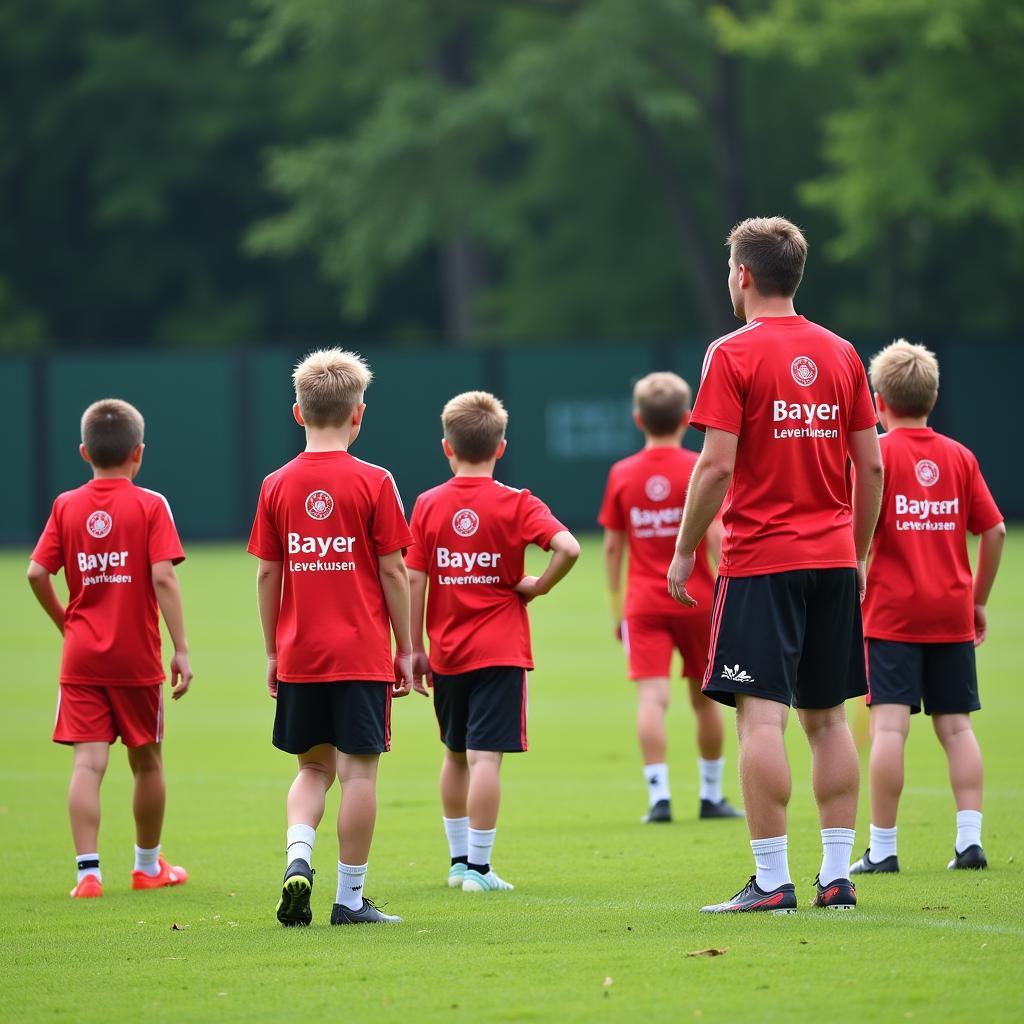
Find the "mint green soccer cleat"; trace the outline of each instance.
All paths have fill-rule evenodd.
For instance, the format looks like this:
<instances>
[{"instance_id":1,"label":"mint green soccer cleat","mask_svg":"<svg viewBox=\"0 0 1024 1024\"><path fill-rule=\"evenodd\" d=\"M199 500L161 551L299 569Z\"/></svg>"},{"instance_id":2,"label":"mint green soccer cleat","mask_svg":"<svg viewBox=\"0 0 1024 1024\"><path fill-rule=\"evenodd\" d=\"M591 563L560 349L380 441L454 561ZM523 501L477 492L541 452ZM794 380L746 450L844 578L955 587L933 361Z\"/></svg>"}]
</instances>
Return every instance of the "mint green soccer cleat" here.
<instances>
[{"instance_id":1,"label":"mint green soccer cleat","mask_svg":"<svg viewBox=\"0 0 1024 1024\"><path fill-rule=\"evenodd\" d=\"M488 871L485 875L475 870L466 868L461 891L466 892L512 891L514 886L500 878L493 870Z\"/></svg>"},{"instance_id":2,"label":"mint green soccer cleat","mask_svg":"<svg viewBox=\"0 0 1024 1024\"><path fill-rule=\"evenodd\" d=\"M448 873L447 882L448 887L454 889L462 889L467 869L466 864L462 862L459 862L451 865Z\"/></svg>"}]
</instances>

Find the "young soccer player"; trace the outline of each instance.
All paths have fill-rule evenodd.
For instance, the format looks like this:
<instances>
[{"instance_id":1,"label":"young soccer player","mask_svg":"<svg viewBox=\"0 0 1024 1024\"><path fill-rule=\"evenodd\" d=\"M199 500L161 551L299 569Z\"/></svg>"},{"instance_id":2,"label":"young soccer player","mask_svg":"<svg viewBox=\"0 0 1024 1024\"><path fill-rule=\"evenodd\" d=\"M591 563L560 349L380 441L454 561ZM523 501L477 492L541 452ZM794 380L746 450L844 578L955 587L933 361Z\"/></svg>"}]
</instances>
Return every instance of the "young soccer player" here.
<instances>
[{"instance_id":1,"label":"young soccer player","mask_svg":"<svg viewBox=\"0 0 1024 1024\"><path fill-rule=\"evenodd\" d=\"M491 394L474 390L451 399L443 409L443 449L455 476L417 499L411 521L414 543L407 556L411 585L415 675L432 677L435 710L445 750L440 783L444 826L451 854L448 885L466 892L504 891L514 888L491 868L500 798L500 770L503 754L527 750L527 673L533 666L526 603L547 594L570 571L581 550L576 540L537 497L493 480L496 461L505 453L508 416L501 402ZM533 543L553 554L541 577L524 576L524 552ZM423 647L424 605L429 645L429 659Z\"/></svg>"},{"instance_id":2,"label":"young soccer player","mask_svg":"<svg viewBox=\"0 0 1024 1024\"><path fill-rule=\"evenodd\" d=\"M671 822L671 811L665 719L669 705L672 651L679 650L696 720L700 790L700 819L742 817L722 795L723 757L723 726L719 705L700 692L710 643L713 578L708 556L711 545L717 559L721 544L721 525L717 519L708 532L708 543L699 544L692 584L699 604L694 609L679 604L668 593L665 582L688 485L698 455L680 447L689 422L691 393L688 383L674 373L658 372L638 380L633 391L634 421L645 437L644 449L612 466L598 520L604 528L605 563L615 631L622 640L637 693L637 730L648 794L648 810L643 823ZM629 562L625 602L621 593L622 557L628 546Z\"/></svg>"},{"instance_id":3,"label":"young soccer player","mask_svg":"<svg viewBox=\"0 0 1024 1024\"><path fill-rule=\"evenodd\" d=\"M312 854L316 829L324 813L326 794L337 777L343 790L338 817L339 863L331 925L401 922L402 918L381 913L363 893L376 814L376 778L379 755L390 748L390 698L407 694L412 686L408 578L402 556L411 539L395 483L388 470L357 460L348 451L359 435L365 408L364 393L372 378L368 365L355 353L332 349L312 353L294 369L294 418L306 433L306 450L263 481L248 550L259 559L257 586L259 610L266 646L268 692L276 701L273 745L298 757L298 773L289 791L286 869L276 918L286 927L311 924ZM392 656L391 630L398 649Z\"/></svg>"},{"instance_id":4,"label":"young soccer player","mask_svg":"<svg viewBox=\"0 0 1024 1024\"><path fill-rule=\"evenodd\" d=\"M904 747L912 715L924 708L946 753L957 810L952 869L981 869L988 866L981 842L983 765L980 750L971 725L971 714L980 709L974 650L987 637L987 601L996 576L1006 530L974 455L962 445L930 429L926 422L938 396L939 368L933 352L900 339L877 354L870 364L870 377L885 434L881 439L885 476L882 511L873 539L866 597L863 608L868 653L869 703L872 741L870 760L871 827L869 848L850 870L857 874L898 872L896 814L904 780ZM976 572L972 579L966 532L980 534Z\"/></svg>"},{"instance_id":5,"label":"young soccer player","mask_svg":"<svg viewBox=\"0 0 1024 1024\"><path fill-rule=\"evenodd\" d=\"M72 898L96 898L103 894L99 855L100 787L108 764L110 746L121 737L134 778L133 810L136 824L135 863L130 887L140 890L184 884L188 876L184 868L170 865L161 854L161 835L165 805L165 787L162 764L164 670L162 666L159 611L163 616L175 648L170 663L173 700L187 693L192 678L179 587L174 567L185 558L167 501L161 494L133 485L143 459L144 420L139 411L126 402L110 398L90 405L82 416L80 454L92 466L93 480L58 497L30 560L27 578L37 599L64 638L54 742L73 746L74 757L68 802L78 875ZM51 577L63 568L68 589L67 607L59 599Z\"/></svg>"}]
</instances>

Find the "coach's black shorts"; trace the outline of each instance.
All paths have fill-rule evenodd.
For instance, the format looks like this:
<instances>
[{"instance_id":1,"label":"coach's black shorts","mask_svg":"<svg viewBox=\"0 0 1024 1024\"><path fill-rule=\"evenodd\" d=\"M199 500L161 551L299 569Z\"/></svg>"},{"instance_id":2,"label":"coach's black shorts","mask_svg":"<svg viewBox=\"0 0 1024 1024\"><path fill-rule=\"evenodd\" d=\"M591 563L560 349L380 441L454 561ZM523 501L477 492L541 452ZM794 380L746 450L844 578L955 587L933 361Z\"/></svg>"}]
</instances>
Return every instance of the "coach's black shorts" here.
<instances>
[{"instance_id":1,"label":"coach's black shorts","mask_svg":"<svg viewBox=\"0 0 1024 1024\"><path fill-rule=\"evenodd\" d=\"M462 753L468 749L499 752L522 752L528 750L527 731L527 670L521 667L484 667L456 675L433 674L434 690L434 706L442 741L449 750Z\"/></svg>"},{"instance_id":2,"label":"coach's black shorts","mask_svg":"<svg viewBox=\"0 0 1024 1024\"><path fill-rule=\"evenodd\" d=\"M920 711L923 703L925 714L932 715L970 713L981 709L979 697L974 644L970 641L951 643L912 643L872 639L867 640L868 658L868 705L897 704L909 706L912 714Z\"/></svg>"},{"instance_id":3,"label":"coach's black shorts","mask_svg":"<svg viewBox=\"0 0 1024 1024\"><path fill-rule=\"evenodd\" d=\"M712 639L703 693L721 703L735 707L737 694L747 694L804 709L826 709L867 692L861 613L855 569L842 568L799 570L749 577L721 578L717 581L712 616Z\"/></svg>"},{"instance_id":4,"label":"coach's black shorts","mask_svg":"<svg viewBox=\"0 0 1024 1024\"><path fill-rule=\"evenodd\" d=\"M302 754L318 744L331 744L344 753L352 755L371 755L390 750L390 724L391 684L384 682L339 681L318 683L295 683L279 682L273 736L273 745L292 754Z\"/></svg>"}]
</instances>

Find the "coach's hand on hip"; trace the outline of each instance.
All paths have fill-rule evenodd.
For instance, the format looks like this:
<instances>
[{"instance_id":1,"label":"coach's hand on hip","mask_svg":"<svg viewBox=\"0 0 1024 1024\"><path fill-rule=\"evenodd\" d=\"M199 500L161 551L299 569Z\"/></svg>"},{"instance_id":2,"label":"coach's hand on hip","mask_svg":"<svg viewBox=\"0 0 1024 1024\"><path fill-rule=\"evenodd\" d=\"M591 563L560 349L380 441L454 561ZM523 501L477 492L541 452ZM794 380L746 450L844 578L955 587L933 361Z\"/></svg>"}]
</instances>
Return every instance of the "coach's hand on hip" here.
<instances>
[{"instance_id":1,"label":"coach's hand on hip","mask_svg":"<svg viewBox=\"0 0 1024 1024\"><path fill-rule=\"evenodd\" d=\"M688 607L696 607L697 601L686 592L686 584L693 570L695 562L695 552L681 553L677 551L674 556L668 570L667 579L669 594L678 602Z\"/></svg>"}]
</instances>

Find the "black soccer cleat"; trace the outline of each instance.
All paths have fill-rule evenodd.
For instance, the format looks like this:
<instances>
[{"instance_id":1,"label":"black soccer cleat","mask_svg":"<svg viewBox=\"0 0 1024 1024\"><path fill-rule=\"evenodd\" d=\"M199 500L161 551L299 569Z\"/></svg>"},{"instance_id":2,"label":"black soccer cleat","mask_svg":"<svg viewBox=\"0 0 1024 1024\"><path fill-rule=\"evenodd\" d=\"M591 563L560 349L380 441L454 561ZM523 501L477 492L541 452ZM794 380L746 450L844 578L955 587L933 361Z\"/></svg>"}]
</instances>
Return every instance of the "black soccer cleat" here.
<instances>
[{"instance_id":1,"label":"black soccer cleat","mask_svg":"<svg viewBox=\"0 0 1024 1024\"><path fill-rule=\"evenodd\" d=\"M393 915L388 915L381 912L372 901L364 897L360 910L353 911L341 904L334 904L331 917L331 925L384 924L396 924L403 923L403 918Z\"/></svg>"},{"instance_id":2,"label":"black soccer cleat","mask_svg":"<svg viewBox=\"0 0 1024 1024\"><path fill-rule=\"evenodd\" d=\"M646 815L642 817L641 822L646 824L655 823L670 823L672 820L670 799L663 799L658 801L650 807Z\"/></svg>"},{"instance_id":3,"label":"black soccer cleat","mask_svg":"<svg viewBox=\"0 0 1024 1024\"><path fill-rule=\"evenodd\" d=\"M968 847L963 852L957 851L954 846L954 859L946 866L951 870L980 870L987 869L988 863L983 848L979 845L975 844Z\"/></svg>"},{"instance_id":4,"label":"black soccer cleat","mask_svg":"<svg viewBox=\"0 0 1024 1024\"><path fill-rule=\"evenodd\" d=\"M870 859L870 846L860 859L850 866L850 874L899 873L899 866L898 859L895 854L876 862Z\"/></svg>"},{"instance_id":5,"label":"black soccer cleat","mask_svg":"<svg viewBox=\"0 0 1024 1024\"><path fill-rule=\"evenodd\" d=\"M821 885L820 878L815 878L816 893L811 905L831 910L848 911L855 909L857 902L855 885L848 879L837 879L826 885Z\"/></svg>"},{"instance_id":6,"label":"black soccer cleat","mask_svg":"<svg viewBox=\"0 0 1024 1024\"><path fill-rule=\"evenodd\" d=\"M797 904L794 885L789 882L775 889L767 892L759 888L756 882L756 876L751 876L746 886L730 900L717 904L708 905L701 908L701 913L718 913L767 912L775 914L790 914L796 912Z\"/></svg>"},{"instance_id":7,"label":"black soccer cleat","mask_svg":"<svg viewBox=\"0 0 1024 1024\"><path fill-rule=\"evenodd\" d=\"M278 921L286 927L311 925L312 919L310 901L314 871L304 860L296 859L289 864L284 877L281 896L276 913Z\"/></svg>"},{"instance_id":8,"label":"black soccer cleat","mask_svg":"<svg viewBox=\"0 0 1024 1024\"><path fill-rule=\"evenodd\" d=\"M733 807L725 797L716 802L704 799L700 800L699 820L711 819L745 818L743 811Z\"/></svg>"}]
</instances>

